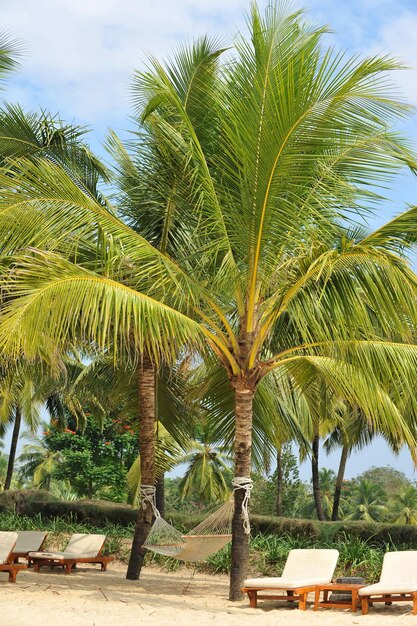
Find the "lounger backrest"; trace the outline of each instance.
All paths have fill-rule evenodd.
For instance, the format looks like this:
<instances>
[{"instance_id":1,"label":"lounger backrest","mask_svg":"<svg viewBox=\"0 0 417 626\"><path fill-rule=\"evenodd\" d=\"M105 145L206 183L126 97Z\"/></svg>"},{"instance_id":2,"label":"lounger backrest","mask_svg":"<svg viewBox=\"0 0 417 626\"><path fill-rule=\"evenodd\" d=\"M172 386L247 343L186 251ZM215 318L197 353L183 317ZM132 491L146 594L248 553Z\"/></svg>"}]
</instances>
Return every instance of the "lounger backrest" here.
<instances>
[{"instance_id":1,"label":"lounger backrest","mask_svg":"<svg viewBox=\"0 0 417 626\"><path fill-rule=\"evenodd\" d=\"M16 543L18 536L16 532L10 532L0 531L0 564L4 564L4 563L8 562L11 553Z\"/></svg>"},{"instance_id":2,"label":"lounger backrest","mask_svg":"<svg viewBox=\"0 0 417 626\"><path fill-rule=\"evenodd\" d=\"M398 551L396 552L387 552L384 556L380 582L386 584L390 583L399 584L403 583L407 584L417 582L417 551Z\"/></svg>"},{"instance_id":3,"label":"lounger backrest","mask_svg":"<svg viewBox=\"0 0 417 626\"><path fill-rule=\"evenodd\" d=\"M289 552L285 566L281 576L287 580L314 579L327 580L330 582L335 570L339 554L338 550L330 549L294 549Z\"/></svg>"},{"instance_id":4,"label":"lounger backrest","mask_svg":"<svg viewBox=\"0 0 417 626\"><path fill-rule=\"evenodd\" d=\"M18 537L13 552L23 553L34 552L39 551L46 537L47 533L43 531L18 531L17 533Z\"/></svg>"},{"instance_id":5,"label":"lounger backrest","mask_svg":"<svg viewBox=\"0 0 417 626\"><path fill-rule=\"evenodd\" d=\"M106 535L86 534L73 534L64 552L80 558L93 558L97 557L106 539Z\"/></svg>"}]
</instances>

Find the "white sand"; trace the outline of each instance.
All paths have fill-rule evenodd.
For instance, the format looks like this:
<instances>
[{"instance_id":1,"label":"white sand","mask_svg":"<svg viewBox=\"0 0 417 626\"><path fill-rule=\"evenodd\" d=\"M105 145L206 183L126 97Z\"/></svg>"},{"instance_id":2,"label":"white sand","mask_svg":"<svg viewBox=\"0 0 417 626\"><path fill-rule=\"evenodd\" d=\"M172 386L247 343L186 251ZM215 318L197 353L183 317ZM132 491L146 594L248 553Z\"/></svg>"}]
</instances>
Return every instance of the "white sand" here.
<instances>
[{"instance_id":1,"label":"white sand","mask_svg":"<svg viewBox=\"0 0 417 626\"><path fill-rule=\"evenodd\" d=\"M399 603L389 607L382 605L370 609L368 617L342 610L322 609L314 613L311 606L304 612L273 601L259 601L259 609L250 609L247 600L235 603L228 601L228 578L223 576L192 575L192 570L173 573L162 572L153 568L144 569L140 581L128 581L124 578L126 566L112 563L108 572L101 572L93 566L81 567L68 577L56 569L52 571L46 568L39 574L29 571L20 572L16 584L9 584L5 573L0 573L0 623L9 626L99 626L163 625L200 626L209 624L249 626L255 624L276 626L281 623L297 626L324 625L347 626L358 624L363 626L408 625L417 624L417 616L411 615L411 604Z\"/></svg>"}]
</instances>

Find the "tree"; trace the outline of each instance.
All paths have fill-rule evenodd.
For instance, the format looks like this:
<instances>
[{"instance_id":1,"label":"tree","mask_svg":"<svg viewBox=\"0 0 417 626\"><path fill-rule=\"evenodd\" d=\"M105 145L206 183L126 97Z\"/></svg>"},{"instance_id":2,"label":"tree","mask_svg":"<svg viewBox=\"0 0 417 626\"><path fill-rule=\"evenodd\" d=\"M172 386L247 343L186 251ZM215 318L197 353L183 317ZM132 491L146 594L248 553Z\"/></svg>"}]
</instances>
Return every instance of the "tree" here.
<instances>
[{"instance_id":1,"label":"tree","mask_svg":"<svg viewBox=\"0 0 417 626\"><path fill-rule=\"evenodd\" d=\"M48 444L49 425L43 422L43 437L30 432L25 432L21 435L28 442L23 446L22 451L18 458L19 468L19 476L22 481L32 481L33 487L49 490L51 487L51 481L58 464L61 460L62 456L60 452L51 450Z\"/></svg>"},{"instance_id":2,"label":"tree","mask_svg":"<svg viewBox=\"0 0 417 626\"><path fill-rule=\"evenodd\" d=\"M402 392L411 389L417 358L410 327L415 321L416 278L400 254L416 241L416 211L413 207L373 233L363 231L362 217L383 186L404 165L415 167L415 158L390 124L406 115L409 108L386 90L386 74L399 65L389 58L350 59L322 47L324 29L306 25L300 13L286 14L270 6L263 17L253 5L249 21L250 37L237 40L234 59L220 66L221 47L205 38L180 51L167 68L154 61L148 71L136 75L134 87L141 126L137 138L144 184L148 184L148 202L139 209L152 212L170 226L174 205L176 228L165 254L115 215L116 211L84 192L61 166L45 161L17 161L0 173L0 231L3 255L15 254L1 320L0 343L4 350L37 354L46 338L61 350L82 340L84 345L128 356L138 375L143 482L154 483L155 364L174 361L185 348L211 353L225 370L235 397L235 475L250 476L253 402L261 381L273 372L291 380L295 392L304 396L313 412L323 382L343 399L360 407L371 423L388 432L396 432L412 446L415 438L394 402ZM239 599L250 545L240 516L244 493L235 491L230 599ZM151 511L146 504L138 522L149 527ZM388 381L395 381L396 393L387 394Z\"/></svg>"},{"instance_id":3,"label":"tree","mask_svg":"<svg viewBox=\"0 0 417 626\"><path fill-rule=\"evenodd\" d=\"M214 445L210 431L210 427L207 423L199 429L199 435L197 439L190 443L188 452L179 459L179 463L185 463L188 465L180 485L181 495L182 499L196 494L205 502L221 501L227 499L230 495L230 481L231 477L230 466L228 460L228 455L223 451Z\"/></svg>"},{"instance_id":4,"label":"tree","mask_svg":"<svg viewBox=\"0 0 417 626\"><path fill-rule=\"evenodd\" d=\"M356 483L352 493L352 497L350 503L351 512L346 517L346 519L371 521L381 521L386 511L386 507L384 503L386 500L386 495L381 485L364 478L360 478Z\"/></svg>"},{"instance_id":5,"label":"tree","mask_svg":"<svg viewBox=\"0 0 417 626\"><path fill-rule=\"evenodd\" d=\"M127 473L137 455L137 438L133 430L128 426L115 424L110 416L102 419L90 414L88 422L83 432L77 433L75 423L69 418L69 427L61 433L52 427L44 436L47 440L47 446L51 452L59 454L60 462L56 465L52 474L52 478L59 481L68 482L79 498L104 498L122 502L127 500Z\"/></svg>"},{"instance_id":6,"label":"tree","mask_svg":"<svg viewBox=\"0 0 417 626\"><path fill-rule=\"evenodd\" d=\"M402 491L404 491L413 485L404 473L390 466L386 466L376 467L374 466L365 471L357 477L357 481L363 479L378 484L387 495L390 498Z\"/></svg>"},{"instance_id":7,"label":"tree","mask_svg":"<svg viewBox=\"0 0 417 626\"><path fill-rule=\"evenodd\" d=\"M417 489L410 485L403 491L395 495L392 503L389 507L389 513L392 522L402 524L407 524L417 525Z\"/></svg>"}]
</instances>

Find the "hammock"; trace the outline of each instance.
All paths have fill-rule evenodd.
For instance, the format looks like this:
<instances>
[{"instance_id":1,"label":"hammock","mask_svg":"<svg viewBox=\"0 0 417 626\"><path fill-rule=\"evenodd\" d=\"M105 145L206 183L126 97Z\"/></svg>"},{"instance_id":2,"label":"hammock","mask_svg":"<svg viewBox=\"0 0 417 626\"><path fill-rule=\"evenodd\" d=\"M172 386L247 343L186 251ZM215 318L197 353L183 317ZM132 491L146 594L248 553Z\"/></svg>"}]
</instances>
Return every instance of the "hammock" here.
<instances>
[{"instance_id":1,"label":"hammock","mask_svg":"<svg viewBox=\"0 0 417 626\"><path fill-rule=\"evenodd\" d=\"M155 517L155 521L143 546L153 552L180 560L190 562L200 561L217 552L232 540L231 527L234 509L234 499L233 494L228 501L199 524L187 534L183 534L162 518L155 504L155 487L142 484L141 491L142 507L146 502L152 507ZM253 482L249 479L235 478L233 482L234 489L245 489L245 496L242 505L242 514L245 531L248 535L250 531L248 512L247 506Z\"/></svg>"}]
</instances>

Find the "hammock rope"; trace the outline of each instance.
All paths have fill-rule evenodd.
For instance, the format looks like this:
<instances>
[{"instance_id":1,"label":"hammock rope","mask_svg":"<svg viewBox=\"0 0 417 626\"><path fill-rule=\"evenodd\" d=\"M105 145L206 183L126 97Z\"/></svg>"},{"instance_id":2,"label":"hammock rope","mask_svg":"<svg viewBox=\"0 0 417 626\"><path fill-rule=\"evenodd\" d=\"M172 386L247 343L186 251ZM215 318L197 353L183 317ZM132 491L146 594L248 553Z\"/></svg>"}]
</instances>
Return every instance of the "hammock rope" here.
<instances>
[{"instance_id":1,"label":"hammock rope","mask_svg":"<svg viewBox=\"0 0 417 626\"><path fill-rule=\"evenodd\" d=\"M155 487L150 485L142 485L140 489L140 497L142 506L150 505L155 517L155 521L143 546L148 549L159 554L185 561L195 562L204 559L218 551L230 542L232 537L231 528L234 509L234 493L229 500L186 534L183 534L162 518L156 506L155 496L156 492ZM245 493L242 505L242 517L245 533L249 534L250 530L248 506L252 484L251 479L246 477L238 477L233 480L233 490L244 489Z\"/></svg>"},{"instance_id":2,"label":"hammock rope","mask_svg":"<svg viewBox=\"0 0 417 626\"><path fill-rule=\"evenodd\" d=\"M250 478L246 477L236 477L232 480L232 484L235 491L242 489L245 491L244 497L242 503L242 517L244 530L245 534L250 534L250 526L249 509L248 511L250 497L253 486L253 482Z\"/></svg>"}]
</instances>

